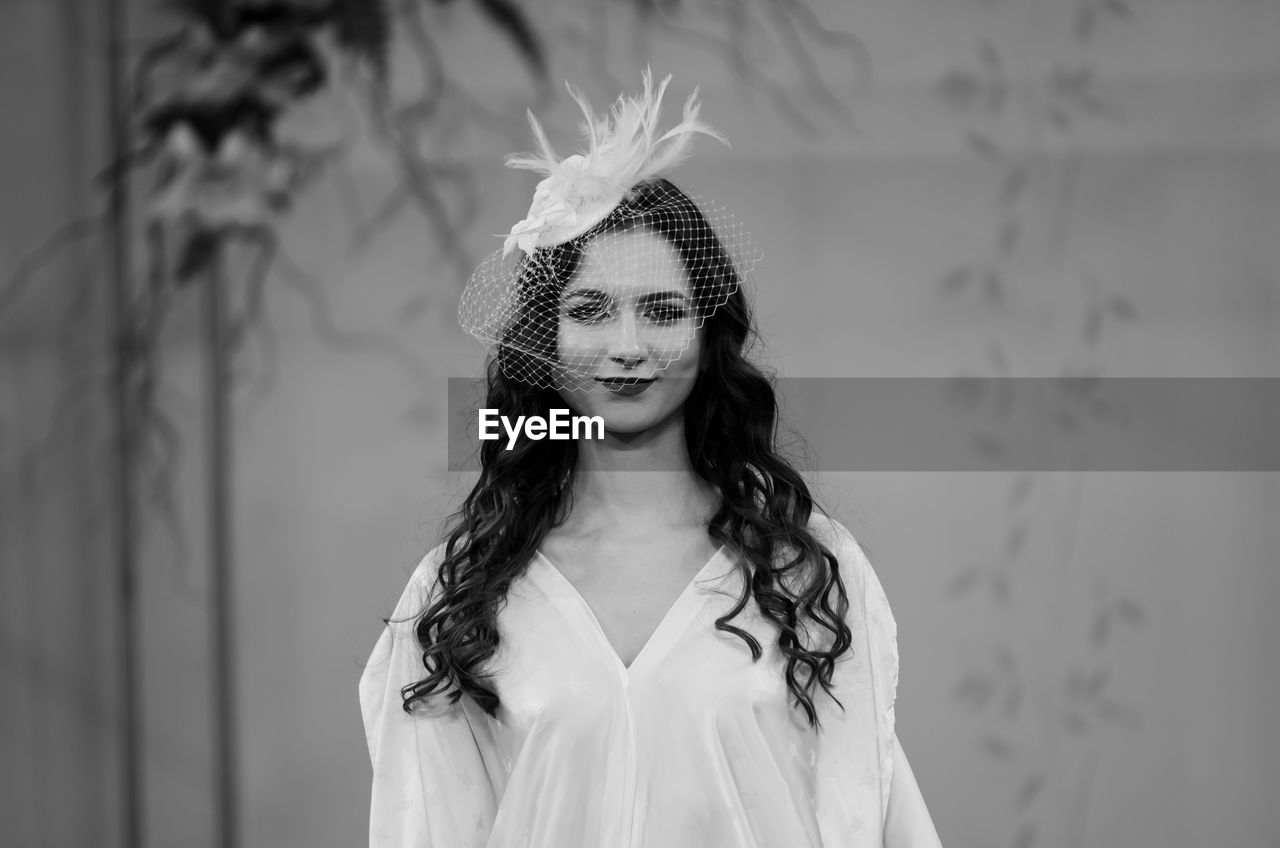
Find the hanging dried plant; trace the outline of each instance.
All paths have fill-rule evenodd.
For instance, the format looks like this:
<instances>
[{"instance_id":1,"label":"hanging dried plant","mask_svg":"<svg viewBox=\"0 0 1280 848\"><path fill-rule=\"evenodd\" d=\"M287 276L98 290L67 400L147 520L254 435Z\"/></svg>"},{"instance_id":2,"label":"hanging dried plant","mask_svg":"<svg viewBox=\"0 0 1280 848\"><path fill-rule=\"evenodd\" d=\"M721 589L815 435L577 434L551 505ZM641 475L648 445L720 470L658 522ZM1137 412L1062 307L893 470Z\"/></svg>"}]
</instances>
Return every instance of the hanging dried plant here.
<instances>
[{"instance_id":1,"label":"hanging dried plant","mask_svg":"<svg viewBox=\"0 0 1280 848\"><path fill-rule=\"evenodd\" d=\"M164 268L173 268L177 282L188 280L214 252L209 246L234 233L263 234L286 209L328 150L278 142L275 125L292 108L324 90L332 75L317 39L326 28L334 28L336 42L377 69L385 68L385 19L380 2L338 3L327 0L168 0L167 7L187 19L180 35L159 44L145 60L134 100L138 150L131 161L152 164L155 178L146 205L148 226L163 227L179 261L171 265L164 257L150 257Z\"/></svg>"}]
</instances>

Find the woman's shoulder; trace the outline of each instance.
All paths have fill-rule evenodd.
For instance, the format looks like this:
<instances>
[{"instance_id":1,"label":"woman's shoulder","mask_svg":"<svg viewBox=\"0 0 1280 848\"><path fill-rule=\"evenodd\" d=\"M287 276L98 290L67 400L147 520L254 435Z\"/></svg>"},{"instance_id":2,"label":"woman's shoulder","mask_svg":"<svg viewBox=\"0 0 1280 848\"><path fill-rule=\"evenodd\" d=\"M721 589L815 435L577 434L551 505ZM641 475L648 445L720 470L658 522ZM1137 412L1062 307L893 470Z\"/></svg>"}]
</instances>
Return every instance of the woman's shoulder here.
<instances>
[{"instance_id":1,"label":"woman's shoulder","mask_svg":"<svg viewBox=\"0 0 1280 848\"><path fill-rule=\"evenodd\" d=\"M442 542L436 545L423 555L410 574L393 617L399 618L408 615L415 615L425 609L437 586L437 580L440 567L444 560L447 552L446 544Z\"/></svg>"},{"instance_id":2,"label":"woman's shoulder","mask_svg":"<svg viewBox=\"0 0 1280 848\"><path fill-rule=\"evenodd\" d=\"M810 522L810 531L827 546L837 558L842 578L849 596L862 598L865 612L886 643L893 643L896 639L896 623L881 580L864 549L855 537L844 525L828 516L816 512Z\"/></svg>"},{"instance_id":3,"label":"woman's shoulder","mask_svg":"<svg viewBox=\"0 0 1280 848\"><path fill-rule=\"evenodd\" d=\"M860 559L865 559L865 553L856 537L845 525L825 513L815 510L809 519L807 528L817 541L824 545L839 558L843 558L841 554Z\"/></svg>"},{"instance_id":4,"label":"woman's shoulder","mask_svg":"<svg viewBox=\"0 0 1280 848\"><path fill-rule=\"evenodd\" d=\"M815 539L825 547L836 557L841 572L847 584L851 579L856 587L862 587L866 582L869 575L874 576L874 571L865 550L853 533L843 524L825 513L815 510L808 523L808 529Z\"/></svg>"}]
</instances>

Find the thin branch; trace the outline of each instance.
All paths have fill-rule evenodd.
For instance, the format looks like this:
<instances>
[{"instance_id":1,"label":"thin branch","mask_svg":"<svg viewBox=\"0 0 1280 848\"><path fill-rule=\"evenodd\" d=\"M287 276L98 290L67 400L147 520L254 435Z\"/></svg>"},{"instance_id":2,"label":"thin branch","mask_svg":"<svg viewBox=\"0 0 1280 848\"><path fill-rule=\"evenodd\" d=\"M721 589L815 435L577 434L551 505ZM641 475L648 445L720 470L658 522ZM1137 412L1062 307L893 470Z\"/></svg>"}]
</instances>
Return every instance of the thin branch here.
<instances>
[{"instance_id":1,"label":"thin branch","mask_svg":"<svg viewBox=\"0 0 1280 848\"><path fill-rule=\"evenodd\" d=\"M264 283L269 274L278 246L278 241L270 230L264 227L245 228L239 235L242 239L257 247L246 281L246 299L243 311L239 316L230 316L228 334L229 353L233 354L239 347L244 337L257 322L262 311Z\"/></svg>"},{"instance_id":2,"label":"thin branch","mask_svg":"<svg viewBox=\"0 0 1280 848\"><path fill-rule=\"evenodd\" d=\"M616 90L623 90L625 86L614 75L610 66L609 7L606 2L587 3L586 17L589 22L586 44L586 50L589 66L601 82Z\"/></svg>"},{"instance_id":3,"label":"thin branch","mask_svg":"<svg viewBox=\"0 0 1280 848\"><path fill-rule=\"evenodd\" d=\"M462 247L461 237L450 218L448 209L434 189L429 165L417 150L407 132L406 124L425 121L434 116L444 95L446 79L436 45L415 14L405 18L409 23L407 30L423 63L426 88L424 95L411 108L392 110L387 93L378 88L369 89L378 119L378 132L395 153L407 181L407 188L412 198L436 231L443 247L457 265L464 279L470 272L473 263Z\"/></svg>"},{"instance_id":4,"label":"thin branch","mask_svg":"<svg viewBox=\"0 0 1280 848\"><path fill-rule=\"evenodd\" d=\"M174 483L183 449L181 432L155 401L155 395L148 390L150 397L146 407L139 410L140 418L138 425L140 433L145 436L138 452L140 478L145 476L148 453L156 457L149 484L143 488L151 495L149 499L170 539L174 542L176 552L170 564L170 570L182 580L179 585L193 588L190 549L182 519L180 490Z\"/></svg>"},{"instance_id":5,"label":"thin branch","mask_svg":"<svg viewBox=\"0 0 1280 848\"><path fill-rule=\"evenodd\" d=\"M402 121L408 123L427 123L434 117L445 94L447 74L437 46L417 13L411 13L404 16L404 31L408 35L413 53L418 60L422 71L423 90L410 105L394 112L395 123L399 127Z\"/></svg>"},{"instance_id":6,"label":"thin branch","mask_svg":"<svg viewBox=\"0 0 1280 848\"><path fill-rule=\"evenodd\" d=\"M819 102L825 103L830 112L847 123L852 124L852 113L847 104L837 97L822 77L815 60L804 44L794 22L784 6L770 3L766 6L778 30L782 35L785 48L806 79L810 88L816 93Z\"/></svg>"},{"instance_id":7,"label":"thin branch","mask_svg":"<svg viewBox=\"0 0 1280 848\"><path fill-rule=\"evenodd\" d=\"M410 192L406 186L401 184L394 187L383 202L368 219L353 226L352 249L357 253L363 253L372 242L375 236L379 234L399 216L412 200Z\"/></svg>"},{"instance_id":8,"label":"thin branch","mask_svg":"<svg viewBox=\"0 0 1280 848\"><path fill-rule=\"evenodd\" d=\"M280 271L283 282L304 296L311 311L315 330L322 341L338 349L375 353L404 368L417 385L424 385L429 378L429 369L414 354L411 349L396 340L377 333L347 331L338 327L333 318L323 286L318 280L293 262L286 252L281 249L275 267Z\"/></svg>"},{"instance_id":9,"label":"thin branch","mask_svg":"<svg viewBox=\"0 0 1280 848\"><path fill-rule=\"evenodd\" d=\"M848 53L856 79L865 79L867 85L871 85L874 70L870 52L863 41L851 33L827 28L819 20L815 12L806 4L797 0L778 0L801 24L814 39L828 46Z\"/></svg>"},{"instance_id":10,"label":"thin branch","mask_svg":"<svg viewBox=\"0 0 1280 848\"><path fill-rule=\"evenodd\" d=\"M83 316L90 298L97 290L94 285L79 285L73 293L72 298L65 308L56 333L59 351L64 354L83 353L88 347L78 347L78 343L85 341L88 334L83 331ZM101 261L97 250L84 264L96 269ZM79 279L92 276L83 265L73 277Z\"/></svg>"},{"instance_id":11,"label":"thin branch","mask_svg":"<svg viewBox=\"0 0 1280 848\"><path fill-rule=\"evenodd\" d=\"M245 392L245 404L251 405L261 398L266 396L275 384L275 378L278 373L279 347L269 316L265 312L256 320L257 330L252 337L261 347L263 359L263 366L259 371L255 380Z\"/></svg>"},{"instance_id":12,"label":"thin branch","mask_svg":"<svg viewBox=\"0 0 1280 848\"><path fill-rule=\"evenodd\" d=\"M258 247L251 265L246 284L246 297L242 314L231 318L228 337L232 350L239 350L251 330L258 330L254 335L269 331L265 320L264 295L266 282L270 275L279 246L278 241L268 229L246 234L246 239ZM265 397L272 384L271 376L275 373L273 361L266 381L252 381L246 391L245 402L250 405Z\"/></svg>"},{"instance_id":13,"label":"thin branch","mask_svg":"<svg viewBox=\"0 0 1280 848\"><path fill-rule=\"evenodd\" d=\"M816 127L811 120L795 107L785 89L772 77L754 68L748 63L740 80L749 87L762 91L774 104L776 108L787 114L796 125L810 132L816 131ZM697 29L678 24L664 11L653 17L671 36L721 53L732 58L736 48L732 41Z\"/></svg>"},{"instance_id":14,"label":"thin branch","mask_svg":"<svg viewBox=\"0 0 1280 848\"><path fill-rule=\"evenodd\" d=\"M357 232L368 216L366 211L360 201L358 185L344 161L338 160L329 168L327 172L334 185L339 203L339 207L342 211L347 228Z\"/></svg>"},{"instance_id":15,"label":"thin branch","mask_svg":"<svg viewBox=\"0 0 1280 848\"><path fill-rule=\"evenodd\" d=\"M729 32L730 56L732 72L738 77L742 77L749 73L751 65L750 58L748 54L752 32L749 15L751 8L750 3L729 3L724 11L725 24Z\"/></svg>"},{"instance_id":16,"label":"thin branch","mask_svg":"<svg viewBox=\"0 0 1280 848\"><path fill-rule=\"evenodd\" d=\"M169 58L185 49L190 41L191 32L187 27L183 28L151 44L144 52L138 62L133 75L133 81L129 87L133 95L126 104L130 111L136 111L146 104L150 97L150 89L149 84L156 67Z\"/></svg>"},{"instance_id":17,"label":"thin branch","mask_svg":"<svg viewBox=\"0 0 1280 848\"><path fill-rule=\"evenodd\" d=\"M103 220L100 214L75 219L59 227L42 243L21 259L13 275L0 291L0 318L17 301L38 272L60 252L76 242L95 232L96 228Z\"/></svg>"}]
</instances>

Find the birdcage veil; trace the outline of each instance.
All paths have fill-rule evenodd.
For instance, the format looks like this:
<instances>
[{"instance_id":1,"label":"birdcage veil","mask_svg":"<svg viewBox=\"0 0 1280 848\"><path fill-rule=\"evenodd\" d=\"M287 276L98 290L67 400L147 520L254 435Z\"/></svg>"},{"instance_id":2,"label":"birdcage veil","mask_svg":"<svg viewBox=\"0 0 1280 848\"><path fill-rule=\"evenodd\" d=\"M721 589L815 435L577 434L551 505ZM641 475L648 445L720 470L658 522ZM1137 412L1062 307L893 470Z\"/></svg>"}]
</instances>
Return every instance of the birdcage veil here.
<instances>
[{"instance_id":1,"label":"birdcage veil","mask_svg":"<svg viewBox=\"0 0 1280 848\"><path fill-rule=\"evenodd\" d=\"M641 379L663 370L687 351L703 323L732 297L752 273L760 254L745 227L719 203L682 191L665 176L688 157L697 134L728 142L701 118L697 89L685 102L681 122L665 132L659 130L660 108L670 75L656 85L647 69L639 97L619 96L608 115L597 118L586 98L570 86L569 91L583 113L584 150L562 160L557 157L536 117L528 115L540 152L508 156L509 167L534 170L547 175L537 186L529 212L470 276L459 306L459 324L495 354L505 377L540 388L575 390L622 346L635 351L634 372Z\"/></svg>"}]
</instances>

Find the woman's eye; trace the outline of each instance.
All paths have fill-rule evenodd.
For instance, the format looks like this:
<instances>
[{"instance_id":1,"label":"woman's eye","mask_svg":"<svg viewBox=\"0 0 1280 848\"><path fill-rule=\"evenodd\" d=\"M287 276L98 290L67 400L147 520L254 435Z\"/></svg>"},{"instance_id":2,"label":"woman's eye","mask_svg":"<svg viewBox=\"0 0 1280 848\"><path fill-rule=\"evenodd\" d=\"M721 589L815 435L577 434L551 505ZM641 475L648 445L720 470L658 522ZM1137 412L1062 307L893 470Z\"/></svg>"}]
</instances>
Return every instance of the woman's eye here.
<instances>
[{"instance_id":1,"label":"woman's eye","mask_svg":"<svg viewBox=\"0 0 1280 848\"><path fill-rule=\"evenodd\" d=\"M651 320L661 323L673 323L683 320L687 314L687 310L682 306L667 304L659 304L649 307L646 311L646 316Z\"/></svg>"},{"instance_id":2,"label":"woman's eye","mask_svg":"<svg viewBox=\"0 0 1280 848\"><path fill-rule=\"evenodd\" d=\"M602 302L585 302L570 307L565 311L566 316L572 320L581 323L593 323L601 320L607 316L607 305Z\"/></svg>"}]
</instances>

